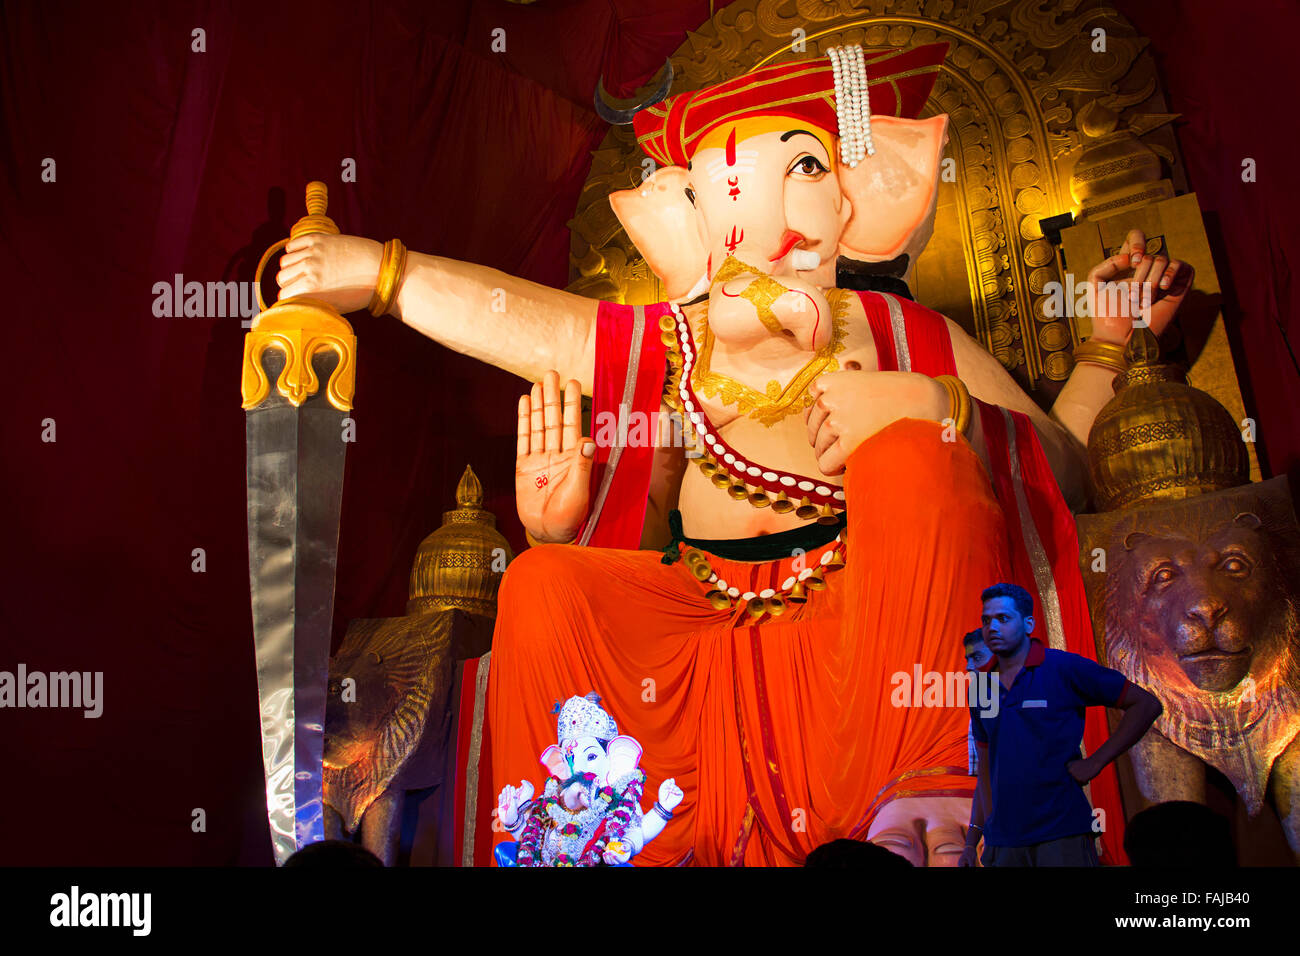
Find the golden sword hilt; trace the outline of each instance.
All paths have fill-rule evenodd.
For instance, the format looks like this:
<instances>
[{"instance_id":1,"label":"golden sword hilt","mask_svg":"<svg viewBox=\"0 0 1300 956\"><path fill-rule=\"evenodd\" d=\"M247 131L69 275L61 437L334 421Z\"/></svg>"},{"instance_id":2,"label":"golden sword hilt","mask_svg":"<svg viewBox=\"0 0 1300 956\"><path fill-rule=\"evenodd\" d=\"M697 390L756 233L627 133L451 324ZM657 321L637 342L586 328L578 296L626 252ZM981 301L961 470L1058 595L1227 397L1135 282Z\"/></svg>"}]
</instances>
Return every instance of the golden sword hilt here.
<instances>
[{"instance_id":1,"label":"golden sword hilt","mask_svg":"<svg viewBox=\"0 0 1300 956\"><path fill-rule=\"evenodd\" d=\"M285 355L285 364L274 384L278 392L294 406L299 407L319 390L321 384L311 361L320 351L333 351L340 360L326 382L325 395L332 407L344 412L351 411L355 385L356 337L349 323L328 303L307 295L291 296L268 307L261 294L260 283L262 274L271 257L291 239L312 233L338 235L339 227L326 215L327 187L323 182L313 181L306 188L307 215L295 223L288 238L275 242L262 256L254 276L255 292L260 311L245 339L241 383L242 407L246 410L254 409L266 399L272 385L262 364L262 355L269 347Z\"/></svg>"}]
</instances>

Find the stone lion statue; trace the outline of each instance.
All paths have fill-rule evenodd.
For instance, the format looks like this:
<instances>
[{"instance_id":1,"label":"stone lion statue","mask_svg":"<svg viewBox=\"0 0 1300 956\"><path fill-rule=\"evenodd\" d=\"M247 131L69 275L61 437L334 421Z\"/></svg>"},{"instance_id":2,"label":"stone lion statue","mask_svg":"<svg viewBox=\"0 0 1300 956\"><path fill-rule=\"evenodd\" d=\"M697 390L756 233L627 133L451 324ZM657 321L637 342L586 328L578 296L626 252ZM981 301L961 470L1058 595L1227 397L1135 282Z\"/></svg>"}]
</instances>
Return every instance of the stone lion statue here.
<instances>
[{"instance_id":1,"label":"stone lion statue","mask_svg":"<svg viewBox=\"0 0 1300 956\"><path fill-rule=\"evenodd\" d=\"M1206 801L1206 765L1214 767L1230 780L1252 818L1271 796L1292 851L1300 859L1300 689L1300 536L1283 479L1280 496L1263 484L1232 489L1179 502L1122 514L1111 529L1099 611L1103 620L1104 651L1110 665L1153 692L1164 705L1164 714L1131 754L1142 798L1153 803L1174 800Z\"/></svg>"}]
</instances>

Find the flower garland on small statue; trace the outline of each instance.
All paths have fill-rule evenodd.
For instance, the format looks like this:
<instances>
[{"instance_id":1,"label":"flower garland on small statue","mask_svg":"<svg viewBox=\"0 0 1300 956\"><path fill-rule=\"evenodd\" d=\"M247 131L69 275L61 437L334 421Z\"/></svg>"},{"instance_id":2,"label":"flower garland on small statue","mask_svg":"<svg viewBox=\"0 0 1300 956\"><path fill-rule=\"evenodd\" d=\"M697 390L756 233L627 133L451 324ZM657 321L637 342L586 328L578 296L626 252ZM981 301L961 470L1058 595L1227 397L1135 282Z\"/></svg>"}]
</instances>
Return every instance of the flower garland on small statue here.
<instances>
[{"instance_id":1,"label":"flower garland on small statue","mask_svg":"<svg viewBox=\"0 0 1300 956\"><path fill-rule=\"evenodd\" d=\"M604 852L610 844L623 843L638 811L646 776L639 768L610 785L596 789L591 806L575 813L565 808L559 796L570 784L580 781L589 787L595 780L595 774L580 774L563 783L555 776L548 777L544 794L531 808L529 820L520 837L517 856L517 866L575 866L588 867L602 865ZM560 849L547 863L548 854L544 852L548 833L557 830ZM588 835L598 828L602 819L606 820L604 833L587 847Z\"/></svg>"}]
</instances>

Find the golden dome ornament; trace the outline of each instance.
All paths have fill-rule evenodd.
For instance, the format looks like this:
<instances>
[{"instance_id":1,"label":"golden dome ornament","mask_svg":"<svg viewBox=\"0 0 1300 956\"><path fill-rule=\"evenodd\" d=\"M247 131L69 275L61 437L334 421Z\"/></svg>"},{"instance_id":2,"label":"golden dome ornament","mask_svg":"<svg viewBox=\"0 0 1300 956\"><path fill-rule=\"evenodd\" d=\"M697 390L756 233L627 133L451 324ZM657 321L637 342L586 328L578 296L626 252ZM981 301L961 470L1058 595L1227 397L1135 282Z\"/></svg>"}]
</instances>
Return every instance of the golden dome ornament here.
<instances>
[{"instance_id":1,"label":"golden dome ornament","mask_svg":"<svg viewBox=\"0 0 1300 956\"><path fill-rule=\"evenodd\" d=\"M771 502L772 511L778 514L786 514L795 509L794 503L790 501L785 491L781 490L778 494Z\"/></svg>"},{"instance_id":2,"label":"golden dome ornament","mask_svg":"<svg viewBox=\"0 0 1300 956\"><path fill-rule=\"evenodd\" d=\"M1113 386L1116 395L1099 411L1088 438L1087 451L1098 511L1120 510L1151 502L1179 500L1248 483L1249 461L1242 435L1229 412L1210 395L1188 384L1183 367L1161 362L1159 342L1147 327L1135 330L1126 349L1129 369L1116 375Z\"/></svg>"},{"instance_id":3,"label":"golden dome ornament","mask_svg":"<svg viewBox=\"0 0 1300 956\"><path fill-rule=\"evenodd\" d=\"M482 485L471 466L467 465L457 486L455 509L444 512L442 525L423 539L416 552L409 580L407 614L442 608L458 608L486 619L494 619L497 611L496 597L505 568L514 556L508 542L496 527L496 515L482 507L484 498Z\"/></svg>"},{"instance_id":4,"label":"golden dome ornament","mask_svg":"<svg viewBox=\"0 0 1300 956\"><path fill-rule=\"evenodd\" d=\"M1080 216L1086 218L1104 211L1110 215L1119 207L1157 201L1174 196L1173 184L1162 177L1162 163L1159 155L1144 143L1132 129L1119 127L1120 113L1102 104L1101 100L1093 100L1078 111L1078 128L1082 136L1081 148L1068 183L1069 194L1079 206ZM1155 254L1149 243L1147 252Z\"/></svg>"}]
</instances>

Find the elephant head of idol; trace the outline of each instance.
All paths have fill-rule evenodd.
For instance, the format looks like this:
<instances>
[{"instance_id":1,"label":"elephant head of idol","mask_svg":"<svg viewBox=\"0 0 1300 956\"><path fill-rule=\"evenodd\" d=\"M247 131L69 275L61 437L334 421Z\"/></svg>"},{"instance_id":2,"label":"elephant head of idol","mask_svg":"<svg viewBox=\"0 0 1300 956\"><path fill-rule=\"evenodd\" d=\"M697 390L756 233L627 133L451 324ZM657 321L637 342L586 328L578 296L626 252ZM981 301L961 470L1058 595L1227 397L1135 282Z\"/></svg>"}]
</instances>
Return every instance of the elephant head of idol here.
<instances>
[{"instance_id":1,"label":"elephant head of idol","mask_svg":"<svg viewBox=\"0 0 1300 956\"><path fill-rule=\"evenodd\" d=\"M840 257L859 263L899 262L909 271L932 232L941 158L947 136L947 115L918 120L948 45L939 43L908 50L863 55L857 48L841 48L834 57L777 64L702 90L680 94L621 115L633 121L640 145L659 165L638 187L611 194L610 203L627 233L674 301L692 300L708 292L710 329L721 343L743 350L779 335L800 351L817 350L832 336L825 290L835 286ZM603 116L619 122L597 99Z\"/></svg>"}]
</instances>

